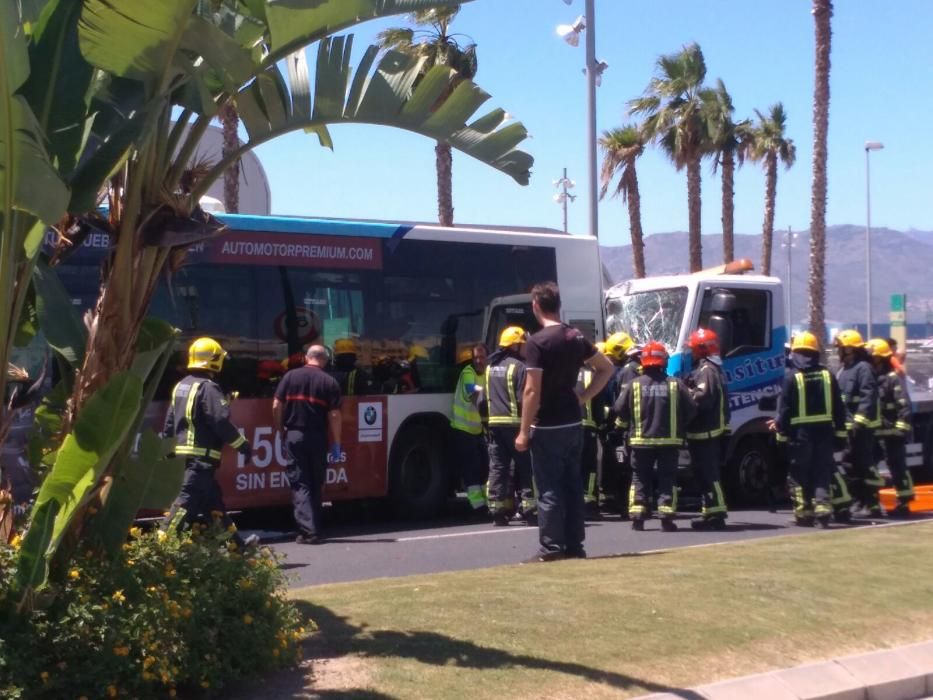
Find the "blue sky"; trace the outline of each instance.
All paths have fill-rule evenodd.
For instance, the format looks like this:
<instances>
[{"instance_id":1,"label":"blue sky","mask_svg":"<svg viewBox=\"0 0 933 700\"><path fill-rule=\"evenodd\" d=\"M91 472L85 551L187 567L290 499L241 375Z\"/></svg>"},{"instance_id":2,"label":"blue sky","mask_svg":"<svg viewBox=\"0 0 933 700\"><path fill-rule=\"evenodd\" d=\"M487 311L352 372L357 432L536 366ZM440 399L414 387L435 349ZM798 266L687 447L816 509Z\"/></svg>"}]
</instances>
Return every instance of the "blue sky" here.
<instances>
[{"instance_id":1,"label":"blue sky","mask_svg":"<svg viewBox=\"0 0 933 700\"><path fill-rule=\"evenodd\" d=\"M776 227L802 229L809 226L812 139L813 23L808 0L753 1L679 0L634 3L623 0L597 0L597 57L610 63L597 97L599 131L626 122L626 102L642 92L652 75L657 56L696 40L705 52L709 83L721 76L733 97L738 119L781 100L788 114L788 132L797 145L797 165L779 174ZM930 192L931 142L929 138L931 56L928 39L933 28L933 3L923 0L880 3L837 0L833 28L829 153L828 224L865 223L865 140L882 140L886 149L872 154L872 225L933 230ZM479 0L465 5L454 27L479 44L479 84L493 95L487 107L501 106L526 124L533 137L524 145L536 158L531 184L521 188L508 177L456 152L454 158L455 222L560 227L561 217L552 182L566 165L581 197L570 209L570 230L585 234L587 226L585 197L586 125L583 45L574 49L557 38L554 27L583 13L583 0L567 6L560 0ZM356 218L436 220L433 143L420 136L380 127L334 126L334 152L319 147L315 138L295 133L256 150L270 176L274 213ZM677 173L661 154L651 149L639 163L644 228L648 233L687 229L685 173ZM736 177L736 232L760 233L765 181L759 167L749 164ZM600 234L604 245L629 242L628 216L621 201L609 198L600 205ZM706 164L703 171L703 232L720 233L720 182ZM357 57L380 29L401 23L398 19L361 25L356 33Z\"/></svg>"}]
</instances>

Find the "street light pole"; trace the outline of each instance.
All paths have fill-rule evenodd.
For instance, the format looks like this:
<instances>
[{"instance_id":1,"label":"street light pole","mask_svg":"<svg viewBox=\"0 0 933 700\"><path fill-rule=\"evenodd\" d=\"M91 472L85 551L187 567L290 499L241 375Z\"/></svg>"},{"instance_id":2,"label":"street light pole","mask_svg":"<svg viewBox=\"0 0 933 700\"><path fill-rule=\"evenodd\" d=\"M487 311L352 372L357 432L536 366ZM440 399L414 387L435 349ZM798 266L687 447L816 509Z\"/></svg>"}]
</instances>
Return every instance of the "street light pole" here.
<instances>
[{"instance_id":1,"label":"street light pole","mask_svg":"<svg viewBox=\"0 0 933 700\"><path fill-rule=\"evenodd\" d=\"M589 235L598 240L598 201L597 178L597 133L596 92L598 72L595 49L596 32L595 15L595 0L585 0L585 20L586 24L585 39L585 49L587 92L587 113L588 127L587 131L589 218Z\"/></svg>"},{"instance_id":2,"label":"street light pole","mask_svg":"<svg viewBox=\"0 0 933 700\"><path fill-rule=\"evenodd\" d=\"M866 174L866 227L865 238L866 292L867 332L868 339L872 337L872 269L871 246L871 216L870 193L870 152L874 150L880 150L884 147L881 142L873 141L865 141Z\"/></svg>"}]
</instances>

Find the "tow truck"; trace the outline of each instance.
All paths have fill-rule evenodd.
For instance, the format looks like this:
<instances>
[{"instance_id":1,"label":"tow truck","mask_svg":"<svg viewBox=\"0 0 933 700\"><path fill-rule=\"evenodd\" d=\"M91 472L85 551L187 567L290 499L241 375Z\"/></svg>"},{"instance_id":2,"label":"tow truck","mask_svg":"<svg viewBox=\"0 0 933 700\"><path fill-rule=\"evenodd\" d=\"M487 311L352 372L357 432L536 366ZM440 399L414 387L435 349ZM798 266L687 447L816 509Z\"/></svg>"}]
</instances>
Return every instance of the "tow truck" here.
<instances>
[{"instance_id":1,"label":"tow truck","mask_svg":"<svg viewBox=\"0 0 933 700\"><path fill-rule=\"evenodd\" d=\"M654 339L664 343L670 355L668 370L671 375L686 377L692 369L692 358L685 346L691 332L700 327L710 328L718 334L730 398L731 430L724 453L723 482L730 503L752 506L770 505L783 498L787 465L766 427L780 390L785 364L785 344L790 336L785 316L783 286L780 278L753 274L753 266L747 259L693 273L626 280L609 288L604 297L606 334L625 330L640 344ZM910 390L915 412L914 435L908 446L908 463L917 481L933 480L933 394ZM690 460L683 450L680 464L687 466Z\"/></svg>"}]
</instances>

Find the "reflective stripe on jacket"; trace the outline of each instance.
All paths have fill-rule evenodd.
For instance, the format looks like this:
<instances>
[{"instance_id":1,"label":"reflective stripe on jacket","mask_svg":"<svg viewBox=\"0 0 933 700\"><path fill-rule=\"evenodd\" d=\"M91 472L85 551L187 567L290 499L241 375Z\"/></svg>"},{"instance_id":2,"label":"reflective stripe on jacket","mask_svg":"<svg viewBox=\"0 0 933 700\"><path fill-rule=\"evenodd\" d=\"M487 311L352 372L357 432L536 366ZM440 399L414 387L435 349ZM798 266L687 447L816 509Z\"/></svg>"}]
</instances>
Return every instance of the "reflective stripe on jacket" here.
<instances>
[{"instance_id":1,"label":"reflective stripe on jacket","mask_svg":"<svg viewBox=\"0 0 933 700\"><path fill-rule=\"evenodd\" d=\"M691 423L686 434L687 439L698 440L717 438L728 432L728 427L731 416L729 408L729 397L721 368L709 358L702 358L691 375L691 387L690 392L697 405L697 415Z\"/></svg>"},{"instance_id":2,"label":"reflective stripe on jacket","mask_svg":"<svg viewBox=\"0 0 933 700\"><path fill-rule=\"evenodd\" d=\"M857 423L869 428L880 428L880 405L878 400L877 383L874 373L869 363L864 360L859 360L850 367L842 367L836 376L846 409L846 427L850 429Z\"/></svg>"},{"instance_id":3,"label":"reflective stripe on jacket","mask_svg":"<svg viewBox=\"0 0 933 700\"><path fill-rule=\"evenodd\" d=\"M215 382L204 376L188 375L174 387L163 433L166 437L175 437L177 456L198 457L213 461L220 461L222 448L226 443L237 449L247 441L231 422L229 405L220 388Z\"/></svg>"},{"instance_id":4,"label":"reflective stripe on jacket","mask_svg":"<svg viewBox=\"0 0 933 700\"><path fill-rule=\"evenodd\" d=\"M583 414L581 422L584 428L597 429L598 427L594 414L593 399L583 404ZM594 372L586 367L582 367L579 371L578 376L576 390L578 394L582 394L591 384Z\"/></svg>"},{"instance_id":5,"label":"reflective stripe on jacket","mask_svg":"<svg viewBox=\"0 0 933 700\"><path fill-rule=\"evenodd\" d=\"M883 436L904 437L910 434L912 427L912 410L904 378L893 370L878 377L879 402L881 407L881 428L876 431L876 435Z\"/></svg>"},{"instance_id":6,"label":"reflective stripe on jacket","mask_svg":"<svg viewBox=\"0 0 933 700\"><path fill-rule=\"evenodd\" d=\"M452 428L474 435L478 435L482 433L481 415L471 395L467 393L467 385L476 385L479 379L472 364L468 364L461 372L454 394L452 408L452 416L450 422Z\"/></svg>"},{"instance_id":7,"label":"reflective stripe on jacket","mask_svg":"<svg viewBox=\"0 0 933 700\"><path fill-rule=\"evenodd\" d=\"M793 368L786 370L778 405L777 429L779 441L787 440L797 428L805 426L823 426L833 429L837 437L845 437L845 409L839 387L835 379L828 370L814 363L813 367L805 369Z\"/></svg>"},{"instance_id":8,"label":"reflective stripe on jacket","mask_svg":"<svg viewBox=\"0 0 933 700\"><path fill-rule=\"evenodd\" d=\"M633 447L681 446L685 435L685 427L695 414L696 404L686 386L680 379L668 376L663 372L650 370L624 387L614 407L620 426L629 429L629 444Z\"/></svg>"},{"instance_id":9,"label":"reflective stripe on jacket","mask_svg":"<svg viewBox=\"0 0 933 700\"><path fill-rule=\"evenodd\" d=\"M485 390L489 426L521 425L521 401L524 388L525 370L523 362L510 354L498 357L494 354L491 358L485 374Z\"/></svg>"}]
</instances>

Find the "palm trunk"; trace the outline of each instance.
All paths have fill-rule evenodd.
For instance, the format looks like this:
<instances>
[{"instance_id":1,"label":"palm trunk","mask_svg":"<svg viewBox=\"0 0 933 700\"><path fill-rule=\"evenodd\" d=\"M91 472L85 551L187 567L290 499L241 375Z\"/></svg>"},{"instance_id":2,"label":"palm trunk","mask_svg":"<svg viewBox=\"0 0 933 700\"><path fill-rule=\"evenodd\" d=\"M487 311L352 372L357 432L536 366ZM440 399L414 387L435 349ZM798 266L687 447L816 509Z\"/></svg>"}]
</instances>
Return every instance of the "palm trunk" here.
<instances>
[{"instance_id":1,"label":"palm trunk","mask_svg":"<svg viewBox=\"0 0 933 700\"><path fill-rule=\"evenodd\" d=\"M440 225L448 227L453 226L452 175L452 150L450 145L445 142L438 141L435 148L436 154L437 186L438 218Z\"/></svg>"},{"instance_id":2,"label":"palm trunk","mask_svg":"<svg viewBox=\"0 0 933 700\"><path fill-rule=\"evenodd\" d=\"M702 269L701 217L701 174L700 157L691 158L687 165L688 203L689 215L689 250L690 272L696 272Z\"/></svg>"},{"instance_id":3,"label":"palm trunk","mask_svg":"<svg viewBox=\"0 0 933 700\"><path fill-rule=\"evenodd\" d=\"M771 275L771 265L776 195L777 167L777 153L769 152L766 157L766 193L763 228L762 233L762 250L761 269L763 275Z\"/></svg>"},{"instance_id":4,"label":"palm trunk","mask_svg":"<svg viewBox=\"0 0 933 700\"><path fill-rule=\"evenodd\" d=\"M641 220L640 207L640 195L636 170L633 163L626 167L623 177L626 181L624 190L627 194L627 200L630 222L634 277L640 279L646 276L644 249L644 239Z\"/></svg>"},{"instance_id":5,"label":"palm trunk","mask_svg":"<svg viewBox=\"0 0 933 700\"><path fill-rule=\"evenodd\" d=\"M238 130L239 120L237 110L233 102L229 101L220 108L219 114L222 124L223 138L222 157L226 158L237 150L239 146ZM236 159L224 172L224 200L225 210L229 213L239 213L239 195L240 161Z\"/></svg>"},{"instance_id":6,"label":"palm trunk","mask_svg":"<svg viewBox=\"0 0 933 700\"><path fill-rule=\"evenodd\" d=\"M725 150L722 155L722 220L723 242L723 263L728 263L734 261L734 173L735 169L734 154L732 150Z\"/></svg>"},{"instance_id":7,"label":"palm trunk","mask_svg":"<svg viewBox=\"0 0 933 700\"><path fill-rule=\"evenodd\" d=\"M830 89L829 81L830 69L832 0L813 0L812 12L815 23L815 78L813 123L814 134L810 237L809 302L809 327L822 342L826 339L825 313L825 259L826 251L825 222L827 187L827 141Z\"/></svg>"}]
</instances>

